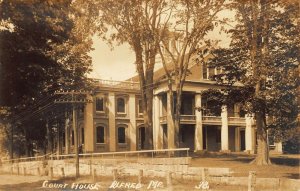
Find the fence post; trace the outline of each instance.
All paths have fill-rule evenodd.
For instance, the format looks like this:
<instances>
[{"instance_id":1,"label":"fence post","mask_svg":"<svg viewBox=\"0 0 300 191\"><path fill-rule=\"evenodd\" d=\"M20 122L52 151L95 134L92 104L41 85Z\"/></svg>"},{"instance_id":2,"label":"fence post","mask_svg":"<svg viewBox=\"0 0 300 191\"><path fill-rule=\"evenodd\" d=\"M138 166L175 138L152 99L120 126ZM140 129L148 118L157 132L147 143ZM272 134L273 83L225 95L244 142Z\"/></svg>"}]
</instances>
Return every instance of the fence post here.
<instances>
[{"instance_id":1,"label":"fence post","mask_svg":"<svg viewBox=\"0 0 300 191\"><path fill-rule=\"evenodd\" d=\"M13 166L11 166L11 175L13 175Z\"/></svg>"},{"instance_id":2,"label":"fence post","mask_svg":"<svg viewBox=\"0 0 300 191\"><path fill-rule=\"evenodd\" d=\"M93 171L92 166L92 162L93 161L89 160L89 165L90 175L94 174L93 173L93 172L92 169Z\"/></svg>"},{"instance_id":3,"label":"fence post","mask_svg":"<svg viewBox=\"0 0 300 191\"><path fill-rule=\"evenodd\" d=\"M113 180L115 181L117 178L117 169L113 169Z\"/></svg>"},{"instance_id":4,"label":"fence post","mask_svg":"<svg viewBox=\"0 0 300 191\"><path fill-rule=\"evenodd\" d=\"M138 183L141 184L142 184L143 175L143 171L141 168L139 171L138 179Z\"/></svg>"},{"instance_id":5,"label":"fence post","mask_svg":"<svg viewBox=\"0 0 300 191\"><path fill-rule=\"evenodd\" d=\"M92 174L92 178L94 182L96 179L96 169L93 169Z\"/></svg>"},{"instance_id":6,"label":"fence post","mask_svg":"<svg viewBox=\"0 0 300 191\"><path fill-rule=\"evenodd\" d=\"M51 180L53 177L53 167L50 167L49 170L49 176Z\"/></svg>"},{"instance_id":7,"label":"fence post","mask_svg":"<svg viewBox=\"0 0 300 191\"><path fill-rule=\"evenodd\" d=\"M37 173L39 177L41 175L40 168L41 167L37 167Z\"/></svg>"},{"instance_id":8,"label":"fence post","mask_svg":"<svg viewBox=\"0 0 300 191\"><path fill-rule=\"evenodd\" d=\"M19 165L17 165L17 175L20 175L20 172Z\"/></svg>"},{"instance_id":9,"label":"fence post","mask_svg":"<svg viewBox=\"0 0 300 191\"><path fill-rule=\"evenodd\" d=\"M207 181L208 173L208 169L206 168L202 168L201 172L202 174L202 179L203 183L205 181Z\"/></svg>"},{"instance_id":10,"label":"fence post","mask_svg":"<svg viewBox=\"0 0 300 191\"><path fill-rule=\"evenodd\" d=\"M61 168L62 177L65 177L64 167Z\"/></svg>"},{"instance_id":11,"label":"fence post","mask_svg":"<svg viewBox=\"0 0 300 191\"><path fill-rule=\"evenodd\" d=\"M248 184L248 191L254 191L255 190L256 178L256 171L249 171Z\"/></svg>"},{"instance_id":12,"label":"fence post","mask_svg":"<svg viewBox=\"0 0 300 191\"><path fill-rule=\"evenodd\" d=\"M166 171L166 178L167 186L170 187L172 186L172 174L169 170L167 173Z\"/></svg>"},{"instance_id":13,"label":"fence post","mask_svg":"<svg viewBox=\"0 0 300 191\"><path fill-rule=\"evenodd\" d=\"M23 167L23 175L26 176L26 167Z\"/></svg>"}]
</instances>

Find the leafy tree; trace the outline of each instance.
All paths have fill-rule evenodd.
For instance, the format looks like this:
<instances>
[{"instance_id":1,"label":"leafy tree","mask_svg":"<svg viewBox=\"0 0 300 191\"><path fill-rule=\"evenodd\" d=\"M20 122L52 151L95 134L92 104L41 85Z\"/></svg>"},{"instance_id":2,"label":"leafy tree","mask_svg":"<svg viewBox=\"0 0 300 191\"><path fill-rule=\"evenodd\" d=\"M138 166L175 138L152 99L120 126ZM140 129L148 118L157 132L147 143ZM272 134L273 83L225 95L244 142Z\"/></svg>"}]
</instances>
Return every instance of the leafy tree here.
<instances>
[{"instance_id":1,"label":"leafy tree","mask_svg":"<svg viewBox=\"0 0 300 191\"><path fill-rule=\"evenodd\" d=\"M176 111L174 112L168 112L167 118L168 122L168 132L170 148L179 147L179 139L180 117L182 98L182 91L186 77L189 72L189 67L192 63L196 63L199 58L198 54L207 52L211 42L205 38L206 34L213 29L217 19L217 15L222 9L225 1L201 1L181 0L176 2L176 7L170 7L168 14L171 19L168 22L168 31L162 36L161 45L159 47L159 51L166 74L168 85L168 111ZM175 99L175 103L172 101Z\"/></svg>"},{"instance_id":2,"label":"leafy tree","mask_svg":"<svg viewBox=\"0 0 300 191\"><path fill-rule=\"evenodd\" d=\"M170 1L160 0L162 1L152 0L104 0L102 1L85 2L100 10L100 12L95 11L96 23L100 36L102 37L110 43L117 42L120 44L128 43L134 52L135 54L135 63L138 74L142 98L143 111L145 130L146 128L146 142L145 147L149 149L153 148L152 116L153 94L153 76L155 63L162 31L164 31L166 27L166 20L165 13L173 3Z\"/></svg>"},{"instance_id":3,"label":"leafy tree","mask_svg":"<svg viewBox=\"0 0 300 191\"><path fill-rule=\"evenodd\" d=\"M0 96L0 105L9 107L11 112L8 122L12 123L13 130L25 136L25 142L31 143L34 139L40 143L44 140L45 129L41 128L46 126L46 118L50 118L50 122L54 122L55 116L62 116L59 110L54 110L50 116L47 112L59 107L53 104L53 92L59 89L73 89L82 87L86 81L85 74L90 71L91 63L91 59L87 54L91 49L91 39L86 27L87 23L84 16L86 14L81 8L74 6L71 0L57 1L48 0L30 1L21 0L15 1L10 1L2 0L0 4L1 11L0 16L1 27L0 32L0 61L1 65ZM33 136L36 134L40 134L40 136ZM37 132L33 134L29 132Z\"/></svg>"},{"instance_id":4,"label":"leafy tree","mask_svg":"<svg viewBox=\"0 0 300 191\"><path fill-rule=\"evenodd\" d=\"M239 81L245 85L241 90L247 92L241 97L246 111L254 114L256 122L258 147L256 158L254 162L259 165L265 165L270 164L269 154L267 140L267 130L271 131L278 140L282 140L285 132L289 129L296 127L297 123L298 106L296 100L299 83L297 68L299 64L299 38L297 38L299 31L295 18L299 10L299 4L292 1L288 2L278 0L270 2L263 0L251 0L247 1L232 1L231 6L236 12L236 17L237 25L232 29L227 32L232 35L232 40L229 48L218 49L214 51L215 57L208 62L211 66L221 68L224 72L214 77L219 83L228 85L229 91L233 89L233 85Z\"/></svg>"}]
</instances>

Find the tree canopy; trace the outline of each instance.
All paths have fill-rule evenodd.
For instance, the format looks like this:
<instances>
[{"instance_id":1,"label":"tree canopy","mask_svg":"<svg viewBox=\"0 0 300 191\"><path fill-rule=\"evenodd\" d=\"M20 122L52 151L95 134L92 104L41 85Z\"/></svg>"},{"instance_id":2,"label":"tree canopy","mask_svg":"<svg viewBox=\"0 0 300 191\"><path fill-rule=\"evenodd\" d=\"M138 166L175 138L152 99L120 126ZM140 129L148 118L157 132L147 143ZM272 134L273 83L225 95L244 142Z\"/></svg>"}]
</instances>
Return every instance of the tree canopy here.
<instances>
[{"instance_id":1,"label":"tree canopy","mask_svg":"<svg viewBox=\"0 0 300 191\"><path fill-rule=\"evenodd\" d=\"M50 0L46 1L27 1L23 0L13 1L7 1L5 0L0 2L0 27L0 69L1 73L0 88L0 106L9 108L10 111L9 122L16 126L15 131L20 131L28 139L41 139L46 132L40 127L46 121L40 121L42 114L51 108L51 115L47 118L57 117L61 116L58 107L53 104L53 92L60 89L73 89L76 87L81 87L86 83L86 78L85 74L91 70L91 59L88 55L92 45L91 36L85 19L85 12L82 7L75 6L71 0L55 1ZM28 134L29 131L41 131L39 137L32 137L33 134ZM30 125L26 124L30 120Z\"/></svg>"},{"instance_id":2,"label":"tree canopy","mask_svg":"<svg viewBox=\"0 0 300 191\"><path fill-rule=\"evenodd\" d=\"M236 12L236 17L237 25L228 31L232 38L230 47L217 49L213 52L214 58L209 61L210 66L222 69L223 73L214 76L218 83L232 87L237 81L242 82L244 86L240 91L248 92L242 96L239 101L244 104L244 109L249 113L253 113L255 117L258 136L258 147L257 164L268 164L268 149L266 145L267 141L267 131L272 132L277 140L284 140L284 132L291 128L295 128L297 125L298 106L296 100L298 95L296 90L299 86L299 75L298 71L299 63L299 30L295 18L299 13L298 3L279 1L268 2L251 0L244 3L237 1L233 1L231 6ZM236 88L232 88L228 90L236 90Z\"/></svg>"}]
</instances>

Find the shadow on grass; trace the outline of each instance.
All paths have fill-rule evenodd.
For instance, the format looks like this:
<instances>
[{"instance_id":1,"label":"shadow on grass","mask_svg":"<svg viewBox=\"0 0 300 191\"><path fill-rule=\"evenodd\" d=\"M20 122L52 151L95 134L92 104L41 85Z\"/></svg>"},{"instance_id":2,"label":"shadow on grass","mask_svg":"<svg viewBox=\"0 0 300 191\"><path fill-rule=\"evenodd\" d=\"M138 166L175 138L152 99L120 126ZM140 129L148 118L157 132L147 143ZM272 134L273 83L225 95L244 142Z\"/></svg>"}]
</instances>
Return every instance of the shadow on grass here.
<instances>
[{"instance_id":1,"label":"shadow on grass","mask_svg":"<svg viewBox=\"0 0 300 191\"><path fill-rule=\"evenodd\" d=\"M12 184L0 185L0 190L18 191L21 190L36 190L41 188L43 184L44 181L39 181L35 182L31 182L16 184ZM53 188L52 190L54 191ZM44 188L43 190L45 190Z\"/></svg>"},{"instance_id":2,"label":"shadow on grass","mask_svg":"<svg viewBox=\"0 0 300 191\"><path fill-rule=\"evenodd\" d=\"M272 164L276 165L285 166L289 166L294 167L299 166L300 162L300 159L292 158L271 158L271 160ZM253 159L254 161L254 157L229 157L231 158L227 158L223 161L232 161L244 163L248 163L250 164Z\"/></svg>"},{"instance_id":3,"label":"shadow on grass","mask_svg":"<svg viewBox=\"0 0 300 191\"><path fill-rule=\"evenodd\" d=\"M222 160L223 161L231 161L243 163L248 164L246 163L250 164L251 160L252 162L254 158L248 158L242 157L244 158L230 158Z\"/></svg>"},{"instance_id":4,"label":"shadow on grass","mask_svg":"<svg viewBox=\"0 0 300 191\"><path fill-rule=\"evenodd\" d=\"M272 158L271 159L272 164L280 165L289 166L299 166L300 162L300 159L294 158L281 158L277 157L275 158L276 157Z\"/></svg>"},{"instance_id":5,"label":"shadow on grass","mask_svg":"<svg viewBox=\"0 0 300 191\"><path fill-rule=\"evenodd\" d=\"M290 179L300 179L300 174L294 173L287 173L289 174L286 174L286 176L283 176Z\"/></svg>"}]
</instances>

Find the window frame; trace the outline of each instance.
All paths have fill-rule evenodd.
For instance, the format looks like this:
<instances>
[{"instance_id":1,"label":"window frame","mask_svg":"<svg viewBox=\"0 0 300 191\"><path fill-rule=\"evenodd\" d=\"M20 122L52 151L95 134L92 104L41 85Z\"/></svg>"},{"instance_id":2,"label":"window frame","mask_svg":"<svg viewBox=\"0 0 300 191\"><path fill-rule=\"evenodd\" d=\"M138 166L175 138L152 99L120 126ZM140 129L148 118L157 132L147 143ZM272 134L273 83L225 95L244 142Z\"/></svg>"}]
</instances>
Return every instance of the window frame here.
<instances>
[{"instance_id":1,"label":"window frame","mask_svg":"<svg viewBox=\"0 0 300 191\"><path fill-rule=\"evenodd\" d=\"M106 138L105 134L106 136L105 130L105 126L101 125L97 125L96 128L96 134L95 132L96 138L96 144L106 144ZM103 128L103 142L98 142L98 128ZM101 134L101 129L100 132Z\"/></svg>"},{"instance_id":2,"label":"window frame","mask_svg":"<svg viewBox=\"0 0 300 191\"><path fill-rule=\"evenodd\" d=\"M143 108L142 103L143 105L142 100L143 99L138 99L138 104L137 108L138 112L137 111L138 115L143 115Z\"/></svg>"},{"instance_id":3,"label":"window frame","mask_svg":"<svg viewBox=\"0 0 300 191\"><path fill-rule=\"evenodd\" d=\"M98 113L105 113L106 106L105 105L105 96L103 95L99 95L101 96L96 96L95 103L96 101L95 106L95 111ZM97 100L99 100L102 99L102 110L97 110Z\"/></svg>"},{"instance_id":4,"label":"window frame","mask_svg":"<svg viewBox=\"0 0 300 191\"><path fill-rule=\"evenodd\" d=\"M127 105L127 101L126 97L120 96L119 95L116 99L116 113L119 114L126 114L127 112L127 107L126 109ZM118 102L119 99L122 99L124 102L124 112L120 111L118 111L119 107Z\"/></svg>"},{"instance_id":5,"label":"window frame","mask_svg":"<svg viewBox=\"0 0 300 191\"><path fill-rule=\"evenodd\" d=\"M121 145L127 145L128 141L127 140L127 127L125 126L118 126L117 129L117 143ZM120 142L119 137L119 129L124 129L124 142Z\"/></svg>"}]
</instances>

